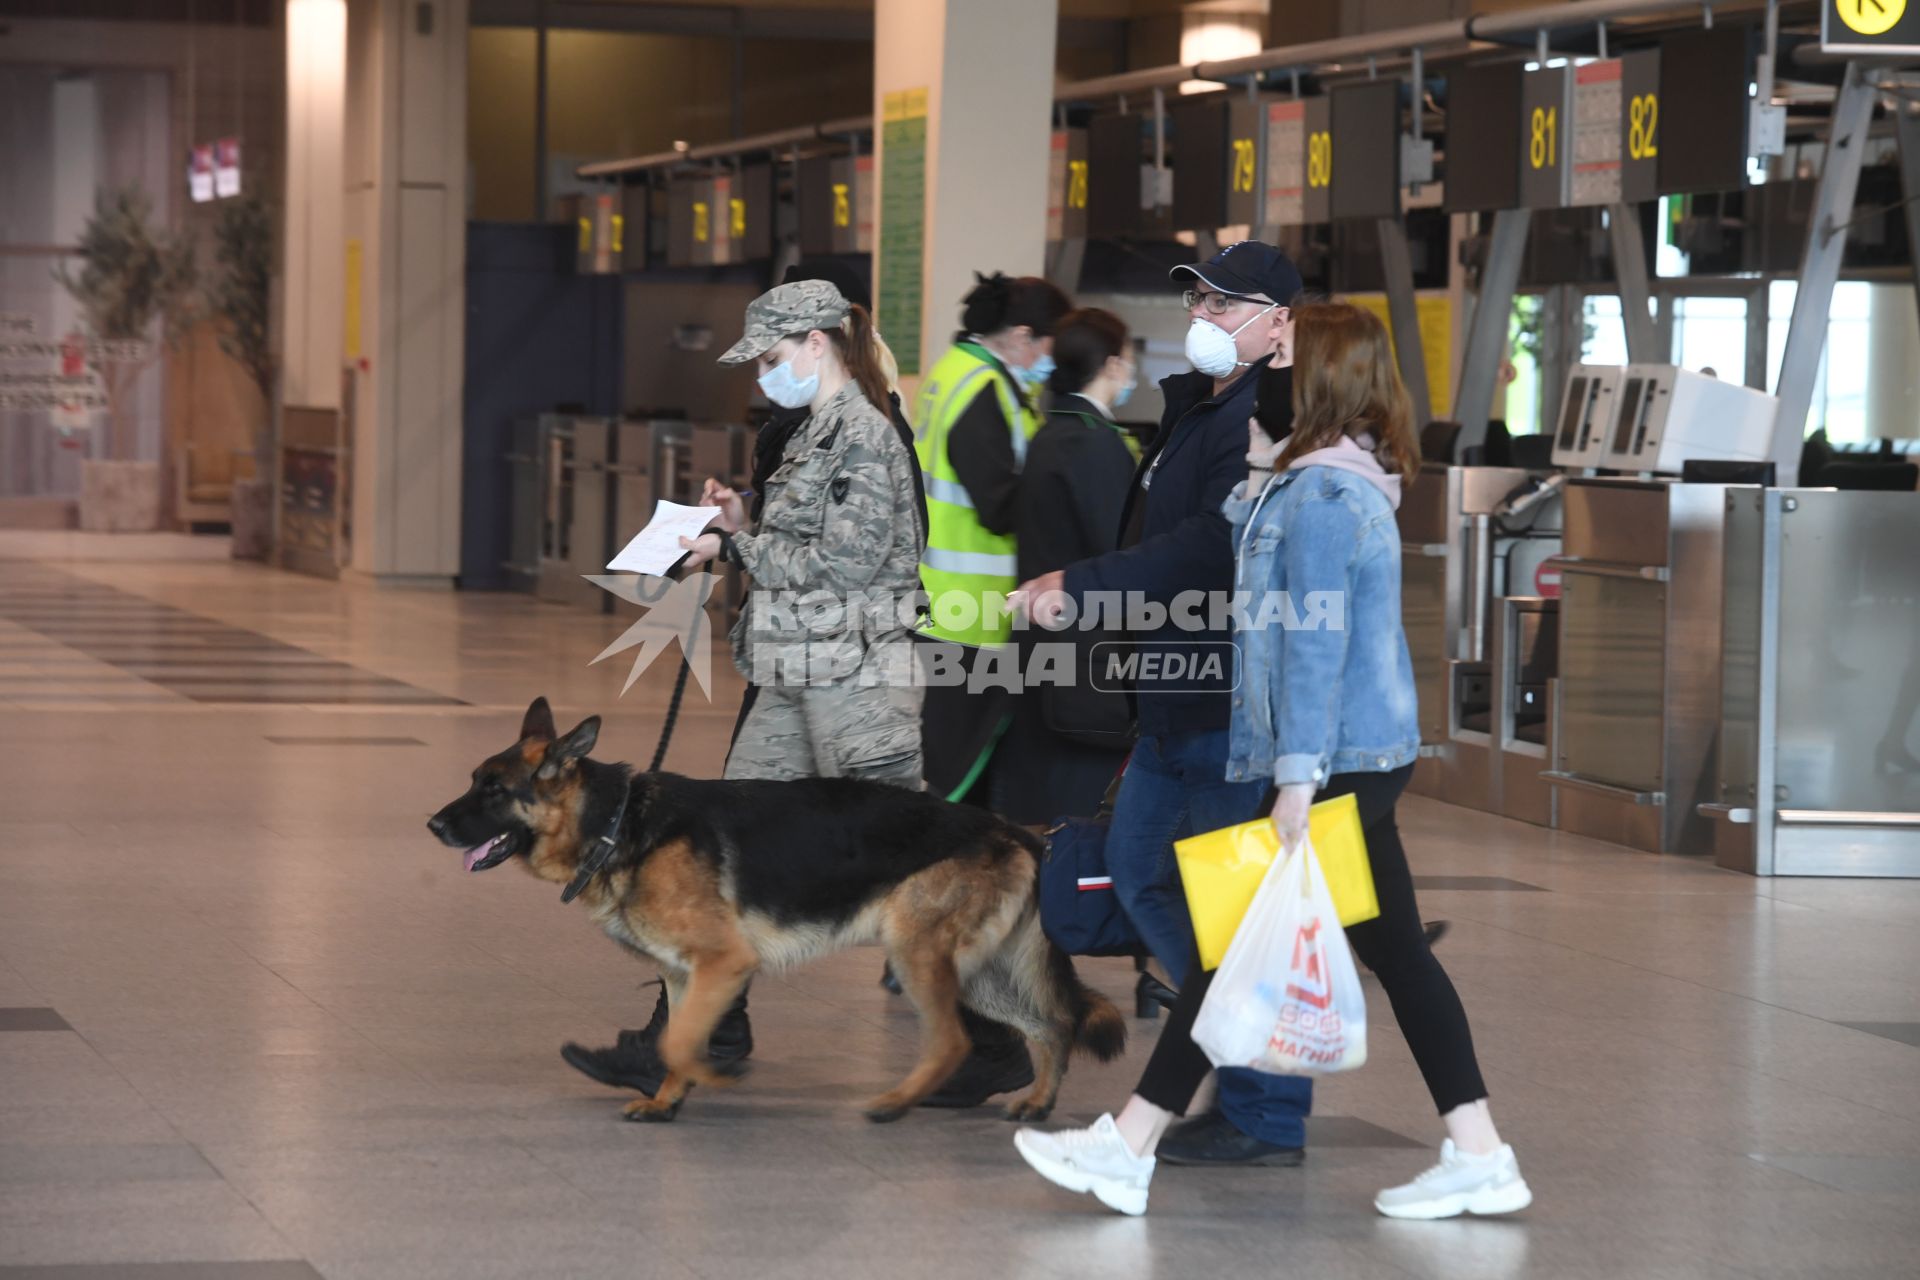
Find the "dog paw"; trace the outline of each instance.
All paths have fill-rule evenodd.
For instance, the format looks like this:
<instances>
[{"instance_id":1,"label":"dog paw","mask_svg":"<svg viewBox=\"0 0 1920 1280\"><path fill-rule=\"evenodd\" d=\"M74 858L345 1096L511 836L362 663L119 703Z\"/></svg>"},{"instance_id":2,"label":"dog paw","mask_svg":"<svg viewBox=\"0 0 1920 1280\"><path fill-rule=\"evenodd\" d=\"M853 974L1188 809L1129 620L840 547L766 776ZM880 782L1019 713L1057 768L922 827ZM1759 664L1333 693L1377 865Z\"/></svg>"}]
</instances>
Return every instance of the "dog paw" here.
<instances>
[{"instance_id":1,"label":"dog paw","mask_svg":"<svg viewBox=\"0 0 1920 1280\"><path fill-rule=\"evenodd\" d=\"M1039 1103L1027 1100L1022 1100L1009 1105L1003 1110L1003 1118L1009 1121L1022 1122L1040 1122L1046 1120L1054 1109L1051 1103Z\"/></svg>"},{"instance_id":2,"label":"dog paw","mask_svg":"<svg viewBox=\"0 0 1920 1280\"><path fill-rule=\"evenodd\" d=\"M643 1098L628 1104L623 1108L622 1114L627 1121L636 1122L666 1123L674 1120L680 1107L680 1102L662 1103L654 1099Z\"/></svg>"}]
</instances>

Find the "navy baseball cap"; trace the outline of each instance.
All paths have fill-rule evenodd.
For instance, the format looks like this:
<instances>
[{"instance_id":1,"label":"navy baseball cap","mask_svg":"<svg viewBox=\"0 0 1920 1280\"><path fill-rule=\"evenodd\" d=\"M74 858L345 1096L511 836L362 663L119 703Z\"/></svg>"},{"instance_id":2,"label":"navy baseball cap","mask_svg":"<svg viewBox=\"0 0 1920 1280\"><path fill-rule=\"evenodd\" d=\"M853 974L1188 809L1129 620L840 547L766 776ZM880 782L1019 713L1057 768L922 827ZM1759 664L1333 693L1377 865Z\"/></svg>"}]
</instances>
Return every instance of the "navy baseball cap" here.
<instances>
[{"instance_id":1,"label":"navy baseball cap","mask_svg":"<svg viewBox=\"0 0 1920 1280\"><path fill-rule=\"evenodd\" d=\"M1246 240L1224 248L1204 263L1174 268L1170 275L1176 283L1198 281L1213 290L1246 298L1260 298L1282 305L1290 305L1302 288L1302 278L1297 268L1283 251L1275 246L1254 240Z\"/></svg>"}]
</instances>

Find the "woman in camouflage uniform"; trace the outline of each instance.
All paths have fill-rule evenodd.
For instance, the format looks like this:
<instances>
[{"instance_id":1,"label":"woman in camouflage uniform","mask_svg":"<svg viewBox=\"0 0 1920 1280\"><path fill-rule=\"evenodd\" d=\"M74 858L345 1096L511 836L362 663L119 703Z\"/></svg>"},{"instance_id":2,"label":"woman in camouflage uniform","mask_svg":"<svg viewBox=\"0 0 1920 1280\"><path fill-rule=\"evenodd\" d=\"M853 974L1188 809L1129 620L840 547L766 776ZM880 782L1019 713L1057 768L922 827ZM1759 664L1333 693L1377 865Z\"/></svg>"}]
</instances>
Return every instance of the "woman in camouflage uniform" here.
<instances>
[{"instance_id":1,"label":"woman in camouflage uniform","mask_svg":"<svg viewBox=\"0 0 1920 1280\"><path fill-rule=\"evenodd\" d=\"M868 314L824 280L782 285L749 304L744 337L720 358L723 365L758 361L762 389L776 405L812 411L786 446L785 460L766 482L763 509L751 533L739 494L710 481L702 502L723 508L717 530L688 541L690 568L715 557L741 564L754 586L733 635L735 661L761 691L727 760L726 778L864 777L916 788L921 785L920 691L914 684L910 637L923 543L912 460L888 416L892 378Z\"/></svg>"}]
</instances>

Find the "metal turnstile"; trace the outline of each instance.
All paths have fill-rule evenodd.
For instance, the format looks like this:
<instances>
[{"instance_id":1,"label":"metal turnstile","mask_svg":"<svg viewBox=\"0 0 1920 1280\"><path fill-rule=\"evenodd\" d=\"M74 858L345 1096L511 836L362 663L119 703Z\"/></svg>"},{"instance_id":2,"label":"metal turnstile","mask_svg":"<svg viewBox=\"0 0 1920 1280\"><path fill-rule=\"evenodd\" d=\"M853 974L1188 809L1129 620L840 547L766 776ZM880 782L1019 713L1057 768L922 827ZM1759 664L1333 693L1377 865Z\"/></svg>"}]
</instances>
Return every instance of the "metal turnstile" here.
<instances>
[{"instance_id":1,"label":"metal turnstile","mask_svg":"<svg viewBox=\"0 0 1920 1280\"><path fill-rule=\"evenodd\" d=\"M1506 812L1497 632L1505 625L1500 599L1510 592L1527 599L1534 595L1534 569L1560 549L1558 499L1525 517L1523 530L1506 530L1497 515L1515 496L1535 489L1539 478L1518 468L1464 467L1429 464L1405 494L1399 513L1403 576L1403 617L1415 678L1422 748L1410 790L1458 804L1498 813ZM1544 810L1537 802L1522 805L1527 816Z\"/></svg>"},{"instance_id":2,"label":"metal turnstile","mask_svg":"<svg viewBox=\"0 0 1920 1280\"><path fill-rule=\"evenodd\" d=\"M1701 810L1715 818L1715 855L1721 865L1759 875L1920 877L1920 762L1914 749L1920 690L1920 498L1910 493L1739 489L1725 494L1724 668L1720 687L1722 727L1717 792Z\"/></svg>"},{"instance_id":3,"label":"metal turnstile","mask_svg":"<svg viewBox=\"0 0 1920 1280\"><path fill-rule=\"evenodd\" d=\"M604 612L610 596L585 578L603 572L610 556L609 535L612 423L604 418L544 414L538 434L544 459L539 469L544 488L535 591L540 599Z\"/></svg>"},{"instance_id":4,"label":"metal turnstile","mask_svg":"<svg viewBox=\"0 0 1920 1280\"><path fill-rule=\"evenodd\" d=\"M1497 785L1497 811L1508 817L1548 827L1556 825L1555 793L1547 778L1558 662L1559 600L1540 597L1508 596L1497 599L1491 649L1493 684L1489 730Z\"/></svg>"},{"instance_id":5,"label":"metal turnstile","mask_svg":"<svg viewBox=\"0 0 1920 1280\"><path fill-rule=\"evenodd\" d=\"M1628 479L1571 479L1565 489L1565 535L1559 620L1559 664L1549 780L1557 791L1557 824L1562 829L1654 852L1707 853L1713 845L1712 825L1696 808L1713 797L1721 677L1722 533L1727 486Z\"/></svg>"}]
</instances>

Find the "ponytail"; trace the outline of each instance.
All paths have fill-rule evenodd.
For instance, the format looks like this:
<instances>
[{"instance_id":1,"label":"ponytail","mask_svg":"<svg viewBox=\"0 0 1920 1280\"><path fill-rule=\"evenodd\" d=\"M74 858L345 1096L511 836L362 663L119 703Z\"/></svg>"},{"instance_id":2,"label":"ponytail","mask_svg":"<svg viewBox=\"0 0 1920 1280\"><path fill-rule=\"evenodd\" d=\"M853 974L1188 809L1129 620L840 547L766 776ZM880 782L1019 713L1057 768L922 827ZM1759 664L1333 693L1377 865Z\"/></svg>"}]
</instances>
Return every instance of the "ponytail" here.
<instances>
[{"instance_id":1,"label":"ponytail","mask_svg":"<svg viewBox=\"0 0 1920 1280\"><path fill-rule=\"evenodd\" d=\"M890 351L880 339L865 307L855 304L850 306L846 319L839 328L825 331L846 369L874 408L884 415L891 414L891 395L897 374L897 365Z\"/></svg>"}]
</instances>

